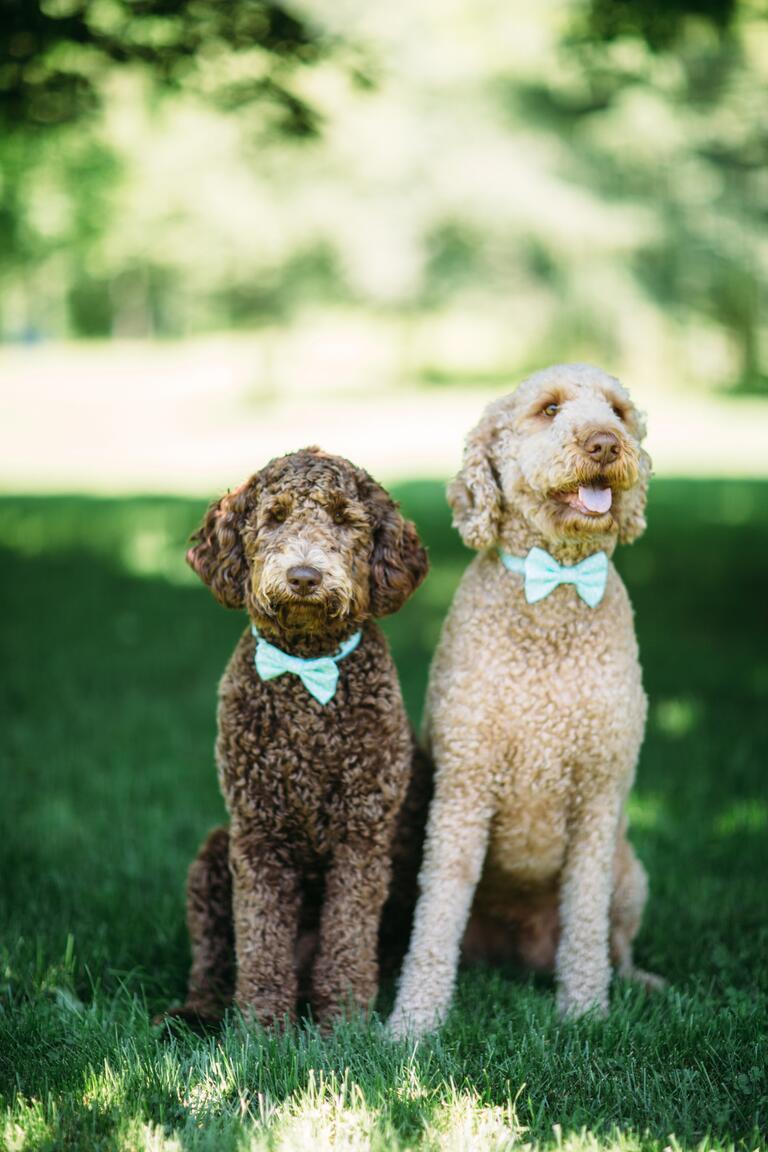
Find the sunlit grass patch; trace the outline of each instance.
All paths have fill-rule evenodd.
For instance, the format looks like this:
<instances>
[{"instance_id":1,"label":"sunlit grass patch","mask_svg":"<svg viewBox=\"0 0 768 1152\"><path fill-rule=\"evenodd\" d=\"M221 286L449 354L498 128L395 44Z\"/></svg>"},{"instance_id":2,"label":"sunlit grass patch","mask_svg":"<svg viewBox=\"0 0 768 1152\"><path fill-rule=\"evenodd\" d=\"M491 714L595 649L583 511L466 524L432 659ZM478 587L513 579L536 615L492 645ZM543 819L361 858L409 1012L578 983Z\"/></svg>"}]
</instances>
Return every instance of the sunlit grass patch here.
<instances>
[{"instance_id":1,"label":"sunlit grass patch","mask_svg":"<svg viewBox=\"0 0 768 1152\"><path fill-rule=\"evenodd\" d=\"M673 739L680 739L689 734L699 721L701 716L701 706L699 702L691 698L679 697L659 700L655 703L652 718L654 725L666 736Z\"/></svg>"},{"instance_id":2,"label":"sunlit grass patch","mask_svg":"<svg viewBox=\"0 0 768 1152\"><path fill-rule=\"evenodd\" d=\"M738 801L733 804L717 817L714 823L715 832L719 835L728 836L742 832L749 833L764 833L768 831L768 802L754 798L750 800Z\"/></svg>"},{"instance_id":3,"label":"sunlit grass patch","mask_svg":"<svg viewBox=\"0 0 768 1152\"><path fill-rule=\"evenodd\" d=\"M485 1105L476 1092L468 1089L460 1091L452 1083L449 1099L437 1108L424 1132L424 1148L441 1152L471 1152L475 1149L481 1148L490 1152L508 1152L523 1145L526 1129L518 1120L514 1099L500 1105Z\"/></svg>"},{"instance_id":4,"label":"sunlit grass patch","mask_svg":"<svg viewBox=\"0 0 768 1152\"><path fill-rule=\"evenodd\" d=\"M335 1076L327 1077L310 1073L305 1091L293 1097L270 1117L272 1130L270 1146L280 1152L324 1152L337 1149L353 1152L367 1152L373 1145L378 1119L376 1111L368 1106L361 1088L344 1075L340 1083Z\"/></svg>"},{"instance_id":5,"label":"sunlit grass patch","mask_svg":"<svg viewBox=\"0 0 768 1152\"><path fill-rule=\"evenodd\" d=\"M666 818L663 796L658 793L634 792L629 796L628 811L631 828L650 831L658 827Z\"/></svg>"},{"instance_id":6,"label":"sunlit grass patch","mask_svg":"<svg viewBox=\"0 0 768 1152\"><path fill-rule=\"evenodd\" d=\"M127 1125L125 1130L116 1143L116 1152L184 1152L184 1143L182 1137L177 1135L168 1135L160 1125L136 1121Z\"/></svg>"},{"instance_id":7,"label":"sunlit grass patch","mask_svg":"<svg viewBox=\"0 0 768 1152\"><path fill-rule=\"evenodd\" d=\"M130 501L118 500L95 500L65 496L52 498L45 512L34 498L12 502L0 501L0 541L19 555L45 563L46 558L76 551L108 560L130 574L148 578L157 577L172 583L194 585L196 579L185 563L184 542L197 527L206 505L204 501L142 498Z\"/></svg>"}]
</instances>

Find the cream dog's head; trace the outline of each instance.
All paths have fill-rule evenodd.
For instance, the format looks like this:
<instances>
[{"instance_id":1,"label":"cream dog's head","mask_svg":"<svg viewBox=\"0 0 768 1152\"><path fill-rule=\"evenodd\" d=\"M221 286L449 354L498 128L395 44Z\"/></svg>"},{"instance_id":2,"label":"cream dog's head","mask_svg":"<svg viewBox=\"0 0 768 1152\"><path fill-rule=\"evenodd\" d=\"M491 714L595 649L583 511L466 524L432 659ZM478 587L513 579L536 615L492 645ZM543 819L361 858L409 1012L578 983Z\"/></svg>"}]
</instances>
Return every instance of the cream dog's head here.
<instances>
[{"instance_id":1,"label":"cream dog's head","mask_svg":"<svg viewBox=\"0 0 768 1152\"><path fill-rule=\"evenodd\" d=\"M555 365L528 378L513 393L490 404L467 439L462 470L448 487L448 499L454 514L454 522L466 544L481 550L498 542L509 522L520 521L549 542L564 542L582 539L601 543L631 542L645 530L644 511L652 461L640 445L645 434L645 421L618 380L589 364Z\"/></svg>"}]
</instances>

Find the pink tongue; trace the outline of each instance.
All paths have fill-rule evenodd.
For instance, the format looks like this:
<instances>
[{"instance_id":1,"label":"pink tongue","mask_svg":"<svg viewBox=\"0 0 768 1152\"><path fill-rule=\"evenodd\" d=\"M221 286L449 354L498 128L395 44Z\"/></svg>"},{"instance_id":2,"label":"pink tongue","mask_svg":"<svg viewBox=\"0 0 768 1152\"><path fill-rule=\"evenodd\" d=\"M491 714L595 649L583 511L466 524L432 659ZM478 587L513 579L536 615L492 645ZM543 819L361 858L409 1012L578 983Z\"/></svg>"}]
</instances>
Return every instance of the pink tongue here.
<instances>
[{"instance_id":1,"label":"pink tongue","mask_svg":"<svg viewBox=\"0 0 768 1152\"><path fill-rule=\"evenodd\" d=\"M596 513L605 513L611 508L612 500L612 491L610 487L603 488L580 486L578 494L580 502L590 511Z\"/></svg>"}]
</instances>

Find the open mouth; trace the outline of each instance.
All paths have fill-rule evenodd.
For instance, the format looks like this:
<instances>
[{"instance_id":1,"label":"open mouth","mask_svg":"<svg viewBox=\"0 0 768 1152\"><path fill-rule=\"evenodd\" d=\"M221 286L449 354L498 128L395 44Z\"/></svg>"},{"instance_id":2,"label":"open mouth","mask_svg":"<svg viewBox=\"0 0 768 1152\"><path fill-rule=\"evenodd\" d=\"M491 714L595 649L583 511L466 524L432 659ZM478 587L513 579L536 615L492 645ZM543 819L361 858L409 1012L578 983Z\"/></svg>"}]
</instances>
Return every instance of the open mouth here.
<instances>
[{"instance_id":1,"label":"open mouth","mask_svg":"<svg viewBox=\"0 0 768 1152\"><path fill-rule=\"evenodd\" d=\"M570 507L585 517L596 518L604 516L610 512L613 501L613 491L608 483L599 479L592 484L588 485L580 485L576 490L566 490L552 494L554 498Z\"/></svg>"}]
</instances>

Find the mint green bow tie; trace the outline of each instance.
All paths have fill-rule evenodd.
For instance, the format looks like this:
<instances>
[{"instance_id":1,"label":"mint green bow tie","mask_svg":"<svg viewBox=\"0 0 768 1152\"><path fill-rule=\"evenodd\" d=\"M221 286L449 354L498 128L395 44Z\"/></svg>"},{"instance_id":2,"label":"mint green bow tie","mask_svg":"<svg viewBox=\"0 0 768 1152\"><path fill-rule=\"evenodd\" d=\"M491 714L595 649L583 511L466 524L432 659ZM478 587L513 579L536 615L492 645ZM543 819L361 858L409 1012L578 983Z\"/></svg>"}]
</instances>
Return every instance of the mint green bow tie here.
<instances>
[{"instance_id":1,"label":"mint green bow tie","mask_svg":"<svg viewBox=\"0 0 768 1152\"><path fill-rule=\"evenodd\" d=\"M253 625L251 631L257 642L255 654L255 664L258 674L263 681L271 680L287 672L298 676L309 693L322 704L328 703L335 696L339 675L337 662L355 650L360 642L361 632L359 631L345 641L334 655L315 658L301 658L287 653L270 643L261 636Z\"/></svg>"},{"instance_id":2,"label":"mint green bow tie","mask_svg":"<svg viewBox=\"0 0 768 1152\"><path fill-rule=\"evenodd\" d=\"M547 551L533 546L525 558L514 556L499 548L499 554L503 564L510 571L524 575L525 596L528 603L534 603L546 597L560 584L574 584L578 594L585 603L594 609L601 601L605 592L608 570L608 558L605 552L600 551L571 566L559 564Z\"/></svg>"}]
</instances>

